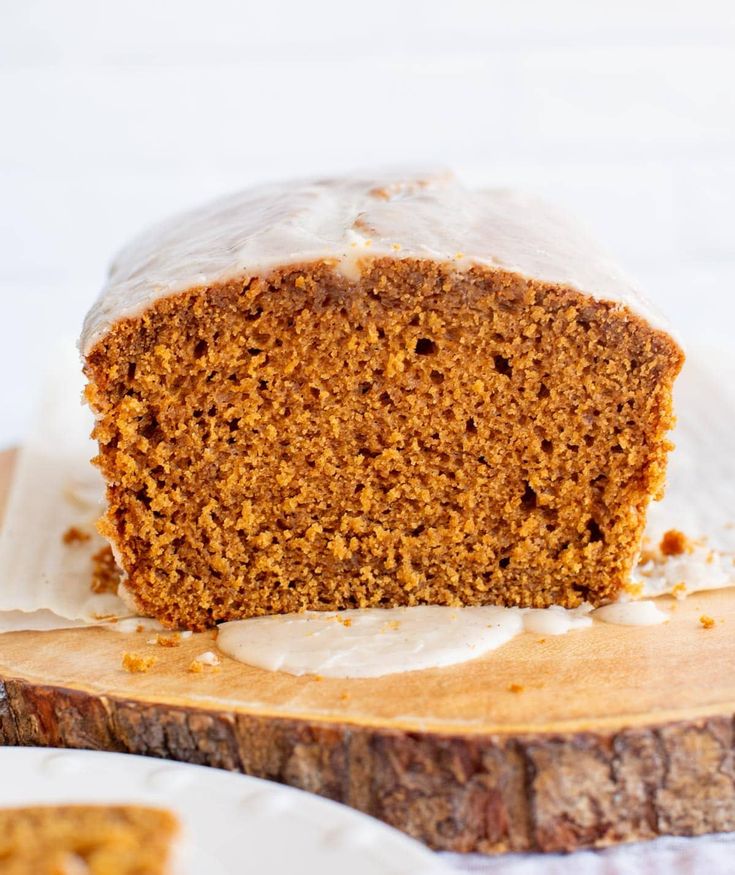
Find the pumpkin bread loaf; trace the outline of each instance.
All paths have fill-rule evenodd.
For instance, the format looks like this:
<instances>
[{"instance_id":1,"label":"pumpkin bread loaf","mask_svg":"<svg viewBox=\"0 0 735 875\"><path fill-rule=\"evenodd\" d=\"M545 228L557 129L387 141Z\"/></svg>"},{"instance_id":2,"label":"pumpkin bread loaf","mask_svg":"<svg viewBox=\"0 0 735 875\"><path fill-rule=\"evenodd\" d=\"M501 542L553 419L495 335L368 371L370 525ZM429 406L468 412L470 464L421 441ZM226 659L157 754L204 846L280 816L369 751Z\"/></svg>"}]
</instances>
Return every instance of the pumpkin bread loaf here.
<instances>
[{"instance_id":1,"label":"pumpkin bread loaf","mask_svg":"<svg viewBox=\"0 0 735 875\"><path fill-rule=\"evenodd\" d=\"M122 253L85 325L82 347L108 504L102 527L126 576L125 589L138 608L169 626L198 629L236 618L304 610L423 604L548 606L606 602L620 595L638 555L648 502L662 494L672 418L671 389L683 361L682 351L627 281L578 229L536 201L506 192L474 192L441 175L303 181L254 189L171 221L145 234Z\"/></svg>"}]
</instances>

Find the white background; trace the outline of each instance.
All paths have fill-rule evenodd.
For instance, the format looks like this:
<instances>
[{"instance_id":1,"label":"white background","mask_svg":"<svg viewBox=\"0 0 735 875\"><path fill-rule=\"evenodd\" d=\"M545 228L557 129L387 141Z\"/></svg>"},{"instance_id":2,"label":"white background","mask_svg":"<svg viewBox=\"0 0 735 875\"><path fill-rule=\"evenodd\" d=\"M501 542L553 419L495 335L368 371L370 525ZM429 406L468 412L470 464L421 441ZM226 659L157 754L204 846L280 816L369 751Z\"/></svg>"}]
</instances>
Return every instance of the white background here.
<instances>
[{"instance_id":1,"label":"white background","mask_svg":"<svg viewBox=\"0 0 735 875\"><path fill-rule=\"evenodd\" d=\"M518 185L550 197L582 217L689 339L729 343L735 320L735 4L728 2L549 0L340 0L236 2L232 0L0 0L0 447L21 440L49 352L59 336L76 336L114 250L142 226L184 206L255 181L306 173L331 173L372 164L439 163L453 166L470 183Z\"/></svg>"}]
</instances>

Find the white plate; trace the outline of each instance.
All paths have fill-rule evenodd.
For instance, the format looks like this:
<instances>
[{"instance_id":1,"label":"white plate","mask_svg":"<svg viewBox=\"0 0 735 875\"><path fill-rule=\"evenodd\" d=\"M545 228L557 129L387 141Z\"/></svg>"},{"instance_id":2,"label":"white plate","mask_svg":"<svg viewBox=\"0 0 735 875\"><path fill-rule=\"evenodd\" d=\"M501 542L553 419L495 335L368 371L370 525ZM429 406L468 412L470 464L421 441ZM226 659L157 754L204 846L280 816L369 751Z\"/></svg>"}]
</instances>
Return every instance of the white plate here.
<instances>
[{"instance_id":1,"label":"white plate","mask_svg":"<svg viewBox=\"0 0 735 875\"><path fill-rule=\"evenodd\" d=\"M118 753L13 747L0 748L0 807L54 803L143 803L167 808L178 814L183 830L175 869L176 875L333 875L439 875L448 871L428 849L380 822L340 804L301 791L255 778L211 768Z\"/></svg>"}]
</instances>

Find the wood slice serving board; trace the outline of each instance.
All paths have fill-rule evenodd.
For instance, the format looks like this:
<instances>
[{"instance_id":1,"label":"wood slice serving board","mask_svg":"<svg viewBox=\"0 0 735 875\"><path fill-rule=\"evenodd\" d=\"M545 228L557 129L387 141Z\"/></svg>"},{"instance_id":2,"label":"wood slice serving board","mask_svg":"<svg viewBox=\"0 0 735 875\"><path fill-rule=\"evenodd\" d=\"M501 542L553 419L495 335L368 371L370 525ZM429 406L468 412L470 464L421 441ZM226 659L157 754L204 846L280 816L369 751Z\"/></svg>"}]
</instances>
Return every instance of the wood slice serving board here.
<instances>
[{"instance_id":1,"label":"wood slice serving board","mask_svg":"<svg viewBox=\"0 0 735 875\"><path fill-rule=\"evenodd\" d=\"M284 782L343 802L386 821L437 848L459 851L560 850L647 838L664 834L692 834L735 829L735 770L733 748L735 700L735 591L718 591L667 604L672 620L664 627L624 627L601 624L557 638L526 634L485 657L455 667L360 680L302 678L251 668L223 657L221 669L194 674L186 670L194 657L213 647L213 633L196 634L177 648L150 647L151 632L123 634L102 629L6 633L0 637L0 743L110 749L211 765ZM158 663L146 674L130 674L120 667L124 651L155 653ZM12 469L12 456L0 457L0 512ZM713 629L704 629L698 619L704 613L717 620Z\"/></svg>"}]
</instances>

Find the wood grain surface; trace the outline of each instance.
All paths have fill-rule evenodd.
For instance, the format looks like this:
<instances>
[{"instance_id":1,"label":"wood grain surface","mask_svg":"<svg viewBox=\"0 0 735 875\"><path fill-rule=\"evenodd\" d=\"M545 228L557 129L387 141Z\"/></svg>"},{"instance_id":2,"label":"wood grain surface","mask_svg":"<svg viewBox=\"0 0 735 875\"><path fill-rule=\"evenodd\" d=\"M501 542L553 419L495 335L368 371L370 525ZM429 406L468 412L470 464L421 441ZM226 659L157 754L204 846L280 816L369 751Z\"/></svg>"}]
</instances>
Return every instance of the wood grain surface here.
<instances>
[{"instance_id":1,"label":"wood grain surface","mask_svg":"<svg viewBox=\"0 0 735 875\"><path fill-rule=\"evenodd\" d=\"M151 632L123 634L102 629L6 633L0 637L0 743L117 750L205 764L281 781L343 802L388 822L436 848L460 851L559 850L641 839L666 834L688 835L735 829L735 767L733 757L733 718L735 711L735 596L731 590L690 596L684 603L668 602L672 620L664 627L618 627L597 623L590 629L557 638L526 634L485 657L454 667L361 680L302 678L251 668L223 657L221 668L192 674L187 668L195 656L214 647L214 633L199 633L173 649L150 645ZM129 674L120 666L125 650L157 657L147 674ZM0 511L11 475L12 456L0 456ZM713 629L704 629L698 619L704 613L716 619Z\"/></svg>"}]
</instances>

